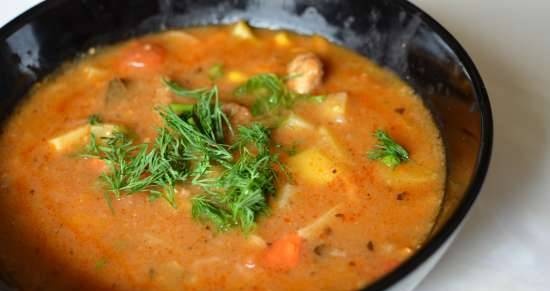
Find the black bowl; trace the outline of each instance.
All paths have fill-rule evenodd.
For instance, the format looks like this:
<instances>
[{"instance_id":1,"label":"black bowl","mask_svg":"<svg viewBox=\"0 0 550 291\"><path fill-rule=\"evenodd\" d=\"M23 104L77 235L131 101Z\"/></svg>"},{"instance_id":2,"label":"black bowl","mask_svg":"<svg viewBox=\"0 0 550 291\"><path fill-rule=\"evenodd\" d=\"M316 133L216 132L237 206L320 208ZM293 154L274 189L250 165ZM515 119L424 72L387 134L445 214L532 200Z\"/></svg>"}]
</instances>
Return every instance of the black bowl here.
<instances>
[{"instance_id":1,"label":"black bowl","mask_svg":"<svg viewBox=\"0 0 550 291\"><path fill-rule=\"evenodd\" d=\"M489 163L492 144L492 121L490 105L483 82L470 58L457 41L437 22L418 8L404 0L325 0L319 1L307 0L117 0L48 0L31 9L0 29L0 88L2 95L0 102L0 119L5 120L34 84L66 61L93 46L107 44L136 36L169 28L233 22L238 19L247 19L254 27L283 28L307 34L317 33L354 50L393 71L412 86L430 108L438 122L446 144L449 169L448 182L462 179L464 183L459 187L454 184L448 187L446 204L438 226L426 244L406 262L364 290L412 290L435 264L451 241L480 191Z\"/></svg>"}]
</instances>

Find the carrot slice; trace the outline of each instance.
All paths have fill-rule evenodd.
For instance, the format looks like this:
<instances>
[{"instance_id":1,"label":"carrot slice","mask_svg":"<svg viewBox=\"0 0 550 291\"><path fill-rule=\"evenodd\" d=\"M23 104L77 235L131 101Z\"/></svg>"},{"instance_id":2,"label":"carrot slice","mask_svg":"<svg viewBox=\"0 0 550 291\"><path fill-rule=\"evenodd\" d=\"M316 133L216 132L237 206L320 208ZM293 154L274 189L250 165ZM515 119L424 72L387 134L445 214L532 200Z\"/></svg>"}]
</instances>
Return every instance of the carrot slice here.
<instances>
[{"instance_id":1,"label":"carrot slice","mask_svg":"<svg viewBox=\"0 0 550 291\"><path fill-rule=\"evenodd\" d=\"M264 267L271 269L282 271L286 271L290 270L298 265L300 260L300 255L302 250L303 240L296 232L291 234L288 234L277 240L263 253L262 262Z\"/></svg>"},{"instance_id":2,"label":"carrot slice","mask_svg":"<svg viewBox=\"0 0 550 291\"><path fill-rule=\"evenodd\" d=\"M123 74L128 75L139 73L154 73L159 71L164 62L166 54L165 49L161 46L149 43L144 43L138 42L128 46L119 60L116 68Z\"/></svg>"}]
</instances>

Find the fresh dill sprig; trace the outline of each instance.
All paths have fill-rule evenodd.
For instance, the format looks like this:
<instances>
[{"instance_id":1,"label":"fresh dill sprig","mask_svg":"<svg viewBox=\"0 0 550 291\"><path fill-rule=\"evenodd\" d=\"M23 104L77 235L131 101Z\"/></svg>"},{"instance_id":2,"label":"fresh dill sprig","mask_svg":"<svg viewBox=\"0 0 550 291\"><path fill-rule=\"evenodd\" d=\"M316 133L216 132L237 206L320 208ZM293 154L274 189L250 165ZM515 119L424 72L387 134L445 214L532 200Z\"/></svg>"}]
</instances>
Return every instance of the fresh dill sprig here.
<instances>
[{"instance_id":1,"label":"fresh dill sprig","mask_svg":"<svg viewBox=\"0 0 550 291\"><path fill-rule=\"evenodd\" d=\"M253 115L259 115L271 112L275 109L282 107L289 107L293 102L293 96L286 86L283 80L274 74L267 73L253 76L244 84L238 87L235 91L235 96L253 95L256 99L251 108Z\"/></svg>"},{"instance_id":2,"label":"fresh dill sprig","mask_svg":"<svg viewBox=\"0 0 550 291\"><path fill-rule=\"evenodd\" d=\"M174 106L159 108L158 111L163 120L163 126L159 128L155 141L150 144L135 144L127 134L118 132L99 141L92 135L83 158L98 158L104 161L109 169L100 176L108 192L116 198L137 193L148 193L149 200L155 200L162 197L176 208L175 188L178 184L187 183L202 188L202 194L192 197L192 216L199 220L212 223L220 230L227 230L233 227L239 227L248 233L254 226L258 216L268 211L268 197L274 194L277 175L275 168L279 163L277 155L270 153L270 130L256 122L246 127L240 126L236 135L236 140L231 146L225 143L224 129L231 129L228 119L221 109L218 89L214 87L210 89L188 90L176 83L165 79L164 84L176 95L195 98L197 102L190 108L186 104L183 109L175 113Z\"/></svg>"},{"instance_id":3,"label":"fresh dill sprig","mask_svg":"<svg viewBox=\"0 0 550 291\"><path fill-rule=\"evenodd\" d=\"M163 78L162 81L165 86L173 93L178 96L183 97L189 97L197 99L200 99L207 91L211 91L208 89L199 89L191 90L187 89L176 82L166 78Z\"/></svg>"},{"instance_id":4,"label":"fresh dill sprig","mask_svg":"<svg viewBox=\"0 0 550 291\"><path fill-rule=\"evenodd\" d=\"M220 78L223 77L224 73L224 65L222 64L216 64L214 65L208 69L208 75L210 79L210 80L215 81Z\"/></svg>"},{"instance_id":5,"label":"fresh dill sprig","mask_svg":"<svg viewBox=\"0 0 550 291\"><path fill-rule=\"evenodd\" d=\"M409 155L406 149L400 145L395 142L387 133L382 130L377 130L373 135L378 139L378 143L375 148L368 153L368 157L373 160L378 160L390 168L394 168L404 162L409 161Z\"/></svg>"},{"instance_id":6,"label":"fresh dill sprig","mask_svg":"<svg viewBox=\"0 0 550 291\"><path fill-rule=\"evenodd\" d=\"M253 76L245 83L237 88L234 93L237 97L247 96L251 96L255 97L255 101L251 107L252 114L256 116L274 112L280 109L289 108L297 101L302 100L310 100L316 102L321 103L325 100L325 96L319 95L298 94L289 90L285 83L286 79L271 73L264 73Z\"/></svg>"},{"instance_id":7,"label":"fresh dill sprig","mask_svg":"<svg viewBox=\"0 0 550 291\"><path fill-rule=\"evenodd\" d=\"M102 123L101 117L99 115L95 114L88 117L88 124L93 125L97 125Z\"/></svg>"},{"instance_id":8,"label":"fresh dill sprig","mask_svg":"<svg viewBox=\"0 0 550 291\"><path fill-rule=\"evenodd\" d=\"M268 207L267 198L275 193L275 187L277 176L274 167L278 162L278 157L270 153L269 148L270 137L268 129L262 125L255 123L248 127L239 127L237 142L231 147L239 153L237 160L216 179L212 180L210 184L204 185L206 193L193 198L192 212L194 217L203 220L208 220L215 224L218 228L223 230L236 225L240 226L244 232L249 232L254 226L258 216L267 212Z\"/></svg>"}]
</instances>

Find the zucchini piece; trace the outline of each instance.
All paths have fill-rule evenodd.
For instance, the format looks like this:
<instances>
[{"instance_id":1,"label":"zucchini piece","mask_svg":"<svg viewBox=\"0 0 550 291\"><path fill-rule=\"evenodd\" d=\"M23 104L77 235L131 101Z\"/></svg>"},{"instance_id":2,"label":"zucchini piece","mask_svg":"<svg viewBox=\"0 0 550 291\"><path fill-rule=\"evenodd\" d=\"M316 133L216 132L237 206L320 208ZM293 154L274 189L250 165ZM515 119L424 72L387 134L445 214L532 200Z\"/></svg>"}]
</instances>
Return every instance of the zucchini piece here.
<instances>
[{"instance_id":1,"label":"zucchini piece","mask_svg":"<svg viewBox=\"0 0 550 291\"><path fill-rule=\"evenodd\" d=\"M98 124L94 125L86 124L49 140L48 143L58 152L65 152L78 147L84 146L88 142L92 133L95 136L98 142L101 142L103 138L112 137L115 132L121 132L125 133L126 129L122 126L111 124Z\"/></svg>"}]
</instances>

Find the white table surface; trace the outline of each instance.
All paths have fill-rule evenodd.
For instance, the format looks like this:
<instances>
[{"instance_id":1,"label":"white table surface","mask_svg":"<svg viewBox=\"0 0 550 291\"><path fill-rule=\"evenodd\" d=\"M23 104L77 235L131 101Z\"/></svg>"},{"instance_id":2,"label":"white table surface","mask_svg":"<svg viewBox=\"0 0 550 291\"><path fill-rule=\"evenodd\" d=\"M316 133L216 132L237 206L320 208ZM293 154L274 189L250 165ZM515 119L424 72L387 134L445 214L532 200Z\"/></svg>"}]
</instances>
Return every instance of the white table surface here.
<instances>
[{"instance_id":1,"label":"white table surface","mask_svg":"<svg viewBox=\"0 0 550 291\"><path fill-rule=\"evenodd\" d=\"M494 110L495 126L495 144L492 165L484 188L461 234L435 269L416 290L424 291L550 291L550 111L550 79L550 2L533 0L514 1L510 0L412 0L428 12L454 34L473 58L486 82ZM0 4L0 25L5 23L40 0L2 0Z\"/></svg>"}]
</instances>

